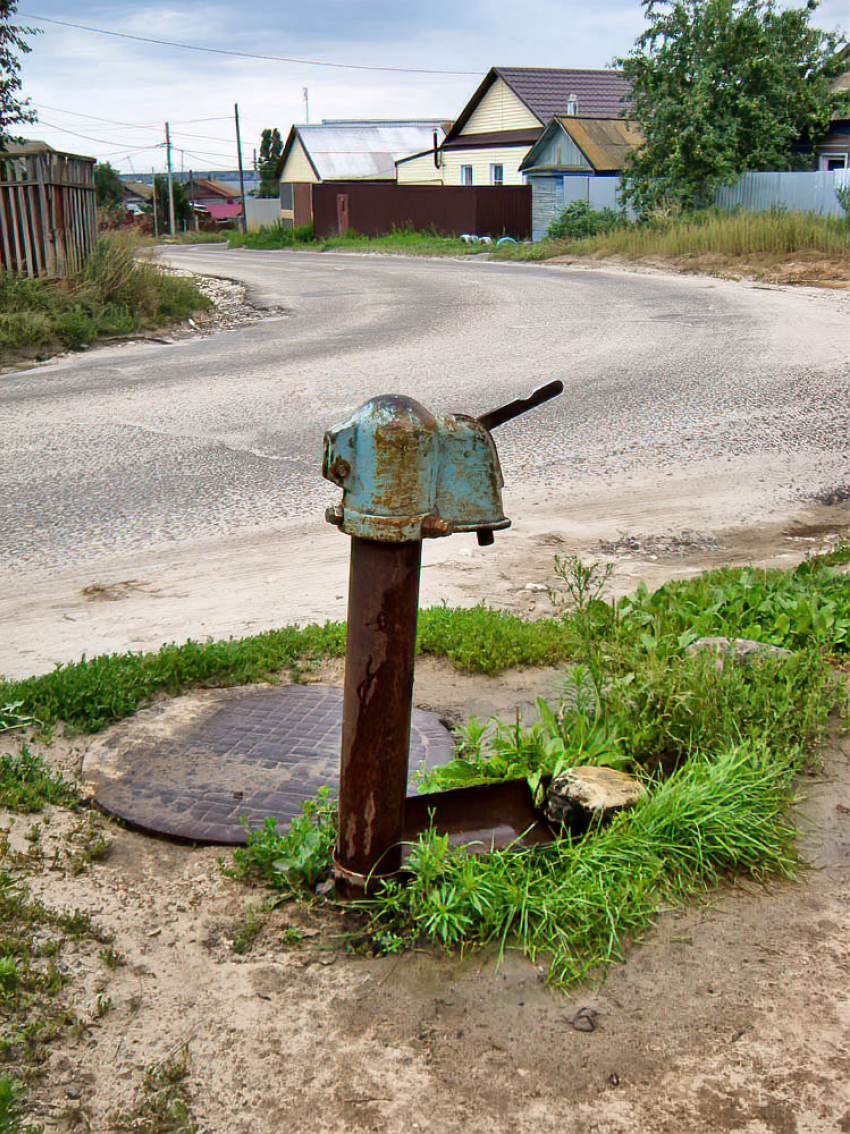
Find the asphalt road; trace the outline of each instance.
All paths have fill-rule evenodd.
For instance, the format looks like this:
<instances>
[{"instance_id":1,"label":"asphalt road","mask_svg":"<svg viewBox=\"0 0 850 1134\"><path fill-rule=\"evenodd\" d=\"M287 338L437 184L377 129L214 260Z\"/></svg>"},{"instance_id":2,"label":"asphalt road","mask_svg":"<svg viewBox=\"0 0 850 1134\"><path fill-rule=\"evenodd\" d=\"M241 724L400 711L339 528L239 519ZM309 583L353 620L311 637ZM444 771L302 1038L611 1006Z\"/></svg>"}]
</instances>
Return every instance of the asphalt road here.
<instances>
[{"instance_id":1,"label":"asphalt road","mask_svg":"<svg viewBox=\"0 0 850 1134\"><path fill-rule=\"evenodd\" d=\"M258 301L282 305L289 313L237 331L168 345L136 344L97 350L0 379L0 573L13 577L223 537L282 530L316 518L337 493L320 479L322 433L374 393L409 393L434 411L480 412L557 375L567 390L557 402L499 431L498 439L507 485L541 502L675 476L694 480L727 467L731 480L749 480L742 515L753 516L846 478L848 448L847 305L831 294L758 288L706 278L518 265L325 254L261 253L200 246L169 251L170 263L244 281Z\"/></svg>"}]
</instances>

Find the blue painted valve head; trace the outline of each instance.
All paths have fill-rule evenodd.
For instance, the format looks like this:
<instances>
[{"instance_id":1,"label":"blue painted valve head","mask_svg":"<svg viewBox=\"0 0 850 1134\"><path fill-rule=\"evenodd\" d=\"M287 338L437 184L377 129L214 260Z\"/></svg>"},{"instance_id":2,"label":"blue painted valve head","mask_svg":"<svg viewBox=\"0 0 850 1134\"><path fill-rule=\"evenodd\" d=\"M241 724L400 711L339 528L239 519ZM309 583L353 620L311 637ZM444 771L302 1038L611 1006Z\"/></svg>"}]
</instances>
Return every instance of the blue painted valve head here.
<instances>
[{"instance_id":1,"label":"blue painted valve head","mask_svg":"<svg viewBox=\"0 0 850 1134\"><path fill-rule=\"evenodd\" d=\"M496 450L490 431L477 419L462 414L435 416L413 399L399 395L382 395L362 405L347 422L325 433L323 476L343 488L343 504L327 509L327 519L351 536L385 542L413 541L460 532L477 531L481 542L492 542L492 531L511 525L504 515L501 496L503 479Z\"/></svg>"}]
</instances>

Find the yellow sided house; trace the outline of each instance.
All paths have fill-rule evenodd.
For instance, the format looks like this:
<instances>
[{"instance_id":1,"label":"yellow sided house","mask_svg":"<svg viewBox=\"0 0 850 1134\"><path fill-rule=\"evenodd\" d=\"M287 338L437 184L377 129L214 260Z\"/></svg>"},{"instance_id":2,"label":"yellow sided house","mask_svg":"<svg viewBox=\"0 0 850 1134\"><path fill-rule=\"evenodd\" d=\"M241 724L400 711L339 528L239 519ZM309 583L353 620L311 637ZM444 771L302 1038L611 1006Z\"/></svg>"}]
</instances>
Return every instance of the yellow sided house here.
<instances>
[{"instance_id":1,"label":"yellow sided house","mask_svg":"<svg viewBox=\"0 0 850 1134\"><path fill-rule=\"evenodd\" d=\"M557 116L619 117L627 112L629 84L617 71L540 68L495 67L490 70L449 131L439 151L440 169L435 171L432 155L423 152L395 164L399 183L434 183L436 172L444 185L522 185L524 181L520 166L531 148L539 139L545 125Z\"/></svg>"}]
</instances>

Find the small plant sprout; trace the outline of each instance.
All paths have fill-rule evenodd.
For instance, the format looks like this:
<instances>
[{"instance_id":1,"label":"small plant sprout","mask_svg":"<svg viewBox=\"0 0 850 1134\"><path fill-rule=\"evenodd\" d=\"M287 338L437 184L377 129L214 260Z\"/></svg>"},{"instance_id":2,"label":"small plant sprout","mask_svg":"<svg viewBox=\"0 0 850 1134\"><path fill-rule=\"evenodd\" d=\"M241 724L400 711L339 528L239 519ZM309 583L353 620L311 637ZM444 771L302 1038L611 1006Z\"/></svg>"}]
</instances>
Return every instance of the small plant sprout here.
<instances>
[{"instance_id":1,"label":"small plant sprout","mask_svg":"<svg viewBox=\"0 0 850 1134\"><path fill-rule=\"evenodd\" d=\"M110 944L99 950L98 955L103 964L108 968L113 970L125 964L125 958Z\"/></svg>"}]
</instances>

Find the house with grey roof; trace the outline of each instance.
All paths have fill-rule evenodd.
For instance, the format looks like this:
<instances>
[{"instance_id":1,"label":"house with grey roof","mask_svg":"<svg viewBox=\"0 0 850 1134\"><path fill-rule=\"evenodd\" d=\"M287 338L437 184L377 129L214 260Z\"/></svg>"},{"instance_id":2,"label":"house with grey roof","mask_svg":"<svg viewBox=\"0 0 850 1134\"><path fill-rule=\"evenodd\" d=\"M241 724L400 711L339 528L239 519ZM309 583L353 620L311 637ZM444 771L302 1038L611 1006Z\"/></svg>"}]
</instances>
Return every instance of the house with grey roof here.
<instances>
[{"instance_id":1,"label":"house with grey roof","mask_svg":"<svg viewBox=\"0 0 850 1134\"><path fill-rule=\"evenodd\" d=\"M628 108L629 84L621 74L612 70L590 70L510 67L494 67L489 71L448 132L440 149L442 182L446 185L522 185L524 179L520 167L530 149L539 139L546 125L556 116L615 117L626 115ZM403 163L398 166L400 181L407 179Z\"/></svg>"},{"instance_id":2,"label":"house with grey roof","mask_svg":"<svg viewBox=\"0 0 850 1134\"><path fill-rule=\"evenodd\" d=\"M607 207L619 210L620 175L627 155L642 144L643 136L635 123L623 117L559 116L553 117L521 163L520 172L532 189L532 235L535 240L542 238L551 224L572 201L579 199L598 209Z\"/></svg>"},{"instance_id":3,"label":"house with grey roof","mask_svg":"<svg viewBox=\"0 0 850 1134\"><path fill-rule=\"evenodd\" d=\"M445 137L445 124L439 119L402 120L324 120L318 125L292 125L276 169L281 185L281 218L284 225L309 223L312 215L310 186L327 181L396 181L396 161L409 155L434 150Z\"/></svg>"}]
</instances>

